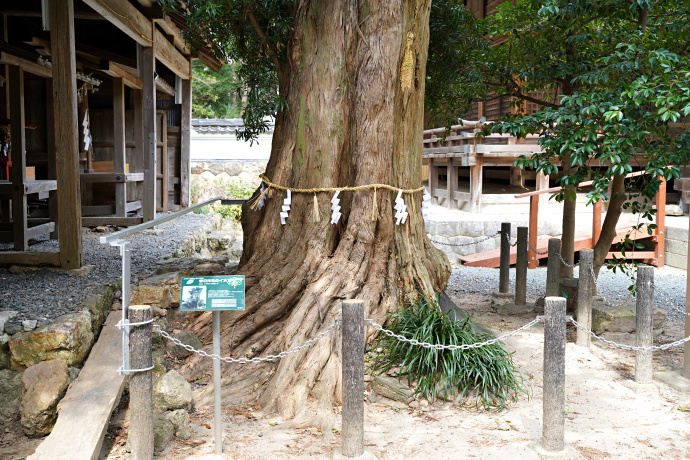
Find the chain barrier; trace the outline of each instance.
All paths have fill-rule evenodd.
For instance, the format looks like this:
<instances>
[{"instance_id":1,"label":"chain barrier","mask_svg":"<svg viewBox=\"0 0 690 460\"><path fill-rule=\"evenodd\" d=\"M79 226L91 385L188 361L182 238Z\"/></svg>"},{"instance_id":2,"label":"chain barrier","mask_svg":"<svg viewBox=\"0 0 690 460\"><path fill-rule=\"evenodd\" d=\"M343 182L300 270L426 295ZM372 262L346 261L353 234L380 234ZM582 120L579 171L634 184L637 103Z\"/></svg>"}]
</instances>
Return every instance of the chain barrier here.
<instances>
[{"instance_id":1,"label":"chain barrier","mask_svg":"<svg viewBox=\"0 0 690 460\"><path fill-rule=\"evenodd\" d=\"M615 307L619 307L624 305L629 302L634 300L634 298L629 291L627 295L622 301L616 302L609 299L604 299L604 302L610 306ZM592 266L590 266L590 273L592 281L597 289L597 294L603 298L603 296L599 289L598 281L596 275Z\"/></svg>"},{"instance_id":2,"label":"chain barrier","mask_svg":"<svg viewBox=\"0 0 690 460\"><path fill-rule=\"evenodd\" d=\"M200 356L218 360L228 363L239 363L243 364L270 361L288 356L312 345L327 335L334 330L340 325L340 321L336 320L331 326L324 331L318 334L313 338L306 341L305 343L290 350L281 352L276 355L268 355L264 357L247 358L245 357L240 358L222 357L216 354L207 353L203 350L199 350L189 345L186 345L163 330L158 325L154 325L155 329L164 337L187 350Z\"/></svg>"},{"instance_id":3,"label":"chain barrier","mask_svg":"<svg viewBox=\"0 0 690 460\"><path fill-rule=\"evenodd\" d=\"M563 264L564 265L569 268L575 268L577 264L574 264L572 265L565 261L560 251L557 251L556 253Z\"/></svg>"},{"instance_id":4,"label":"chain barrier","mask_svg":"<svg viewBox=\"0 0 690 460\"><path fill-rule=\"evenodd\" d=\"M466 350L491 345L508 338L530 328L543 320L543 316L537 316L534 320L513 331L502 336L491 339L484 342L478 342L473 344L451 345L432 344L427 342L420 342L415 339L410 339L386 329L381 326L370 319L366 320L369 324L379 331L384 333L389 336L398 339L396 340L407 342L413 345L418 345L427 348L432 348L438 350Z\"/></svg>"},{"instance_id":5,"label":"chain barrier","mask_svg":"<svg viewBox=\"0 0 690 460\"><path fill-rule=\"evenodd\" d=\"M476 240L466 243L457 243L457 244L445 242L437 241L430 238L431 243L457 247L462 247L469 246L483 242L491 239L499 235L502 232L498 231L496 233L490 236L486 236L482 239L478 241Z\"/></svg>"},{"instance_id":6,"label":"chain barrier","mask_svg":"<svg viewBox=\"0 0 690 460\"><path fill-rule=\"evenodd\" d=\"M511 241L510 236L506 233L503 234L503 235L505 239L510 246L516 246L518 242L518 240Z\"/></svg>"},{"instance_id":7,"label":"chain barrier","mask_svg":"<svg viewBox=\"0 0 690 460\"><path fill-rule=\"evenodd\" d=\"M660 298L664 301L669 308L670 309L675 311L685 316L690 316L690 313L685 310L685 309L681 307L676 305L670 298L663 293L663 291L659 290L658 292L654 292L656 296L658 294Z\"/></svg>"},{"instance_id":8,"label":"chain barrier","mask_svg":"<svg viewBox=\"0 0 690 460\"><path fill-rule=\"evenodd\" d=\"M527 239L527 243L530 249L535 253L539 255L547 255L549 250L541 252L537 250L533 247L529 241L529 239Z\"/></svg>"},{"instance_id":9,"label":"chain barrier","mask_svg":"<svg viewBox=\"0 0 690 460\"><path fill-rule=\"evenodd\" d=\"M594 338L608 344L609 345L617 348L635 351L643 351L666 350L670 348L682 345L690 340L690 336L678 340L671 343L658 346L651 346L647 347L622 344L609 340L597 335L592 331L579 324L572 316L568 316L566 320L572 323L578 328Z\"/></svg>"}]
</instances>

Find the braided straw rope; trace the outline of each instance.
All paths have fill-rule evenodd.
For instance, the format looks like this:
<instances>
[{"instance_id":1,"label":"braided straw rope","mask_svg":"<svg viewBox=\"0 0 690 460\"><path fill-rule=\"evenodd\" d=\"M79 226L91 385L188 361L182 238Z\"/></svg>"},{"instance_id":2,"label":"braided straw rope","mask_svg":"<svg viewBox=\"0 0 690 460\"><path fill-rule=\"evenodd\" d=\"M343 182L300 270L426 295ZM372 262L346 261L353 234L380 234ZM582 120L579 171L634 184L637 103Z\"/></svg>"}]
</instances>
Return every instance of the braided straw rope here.
<instances>
[{"instance_id":1,"label":"braided straw rope","mask_svg":"<svg viewBox=\"0 0 690 460\"><path fill-rule=\"evenodd\" d=\"M271 189L286 191L289 190L293 193L301 193L314 194L324 192L349 191L356 191L370 189L374 189L375 194L378 189L385 189L390 191L397 192L402 190L403 194L412 194L421 192L425 189L424 185L415 189L402 189L386 184L371 184L356 186L335 187L299 188L293 188L287 187L271 182L266 175L262 174L259 177L261 178L266 186L265 190L256 198L250 207L255 210L258 204Z\"/></svg>"}]
</instances>

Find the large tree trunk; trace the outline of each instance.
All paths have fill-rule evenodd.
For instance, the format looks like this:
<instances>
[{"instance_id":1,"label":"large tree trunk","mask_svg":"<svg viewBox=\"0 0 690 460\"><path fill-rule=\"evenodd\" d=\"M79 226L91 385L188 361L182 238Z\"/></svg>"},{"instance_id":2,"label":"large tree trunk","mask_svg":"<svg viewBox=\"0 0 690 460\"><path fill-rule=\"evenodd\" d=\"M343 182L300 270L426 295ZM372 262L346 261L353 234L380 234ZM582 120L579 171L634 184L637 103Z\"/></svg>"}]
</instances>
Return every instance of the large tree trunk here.
<instances>
[{"instance_id":1,"label":"large tree trunk","mask_svg":"<svg viewBox=\"0 0 690 460\"><path fill-rule=\"evenodd\" d=\"M294 34L288 46L287 87L280 90L288 99L289 109L278 116L266 175L272 182L292 188L336 187L382 183L409 190L420 186L424 86L430 0L391 0L367 2L337 0L300 2L296 10ZM421 216L420 192L405 198L410 214L407 223L396 227L392 209L395 192L366 190L340 193L343 216L337 225L330 224L330 193L317 193L320 221L313 221L313 194L293 194L287 225L281 225L279 214L286 193L273 190L261 211L243 208L244 249L239 272L246 276L246 311L222 313L222 354L261 356L293 348L329 327L339 316L341 299L357 298L365 301L366 317L382 323L390 312L421 294L430 295L444 289L451 269L445 256L428 242ZM326 406L340 400L340 363L338 335L332 333L313 346L269 364L224 365L223 401L234 404L253 401L286 417L294 417L310 395ZM196 330L209 337L209 316L200 317ZM193 373L208 370L209 363L198 361L192 366Z\"/></svg>"}]
</instances>

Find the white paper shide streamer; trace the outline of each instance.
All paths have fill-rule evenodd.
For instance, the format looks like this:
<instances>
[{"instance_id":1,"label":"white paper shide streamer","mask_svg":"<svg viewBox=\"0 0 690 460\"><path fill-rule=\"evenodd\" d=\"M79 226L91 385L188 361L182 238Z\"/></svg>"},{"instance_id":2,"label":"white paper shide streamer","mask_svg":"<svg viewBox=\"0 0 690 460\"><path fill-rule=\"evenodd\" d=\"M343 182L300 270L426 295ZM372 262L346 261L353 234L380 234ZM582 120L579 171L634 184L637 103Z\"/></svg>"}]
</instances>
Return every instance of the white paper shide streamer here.
<instances>
[{"instance_id":1,"label":"white paper shide streamer","mask_svg":"<svg viewBox=\"0 0 690 460\"><path fill-rule=\"evenodd\" d=\"M394 208L396 211L395 217L396 219L396 225L400 225L405 223L407 218L408 214L406 210L407 206L404 204L404 200L402 196L403 191L400 189L395 200L395 204Z\"/></svg>"},{"instance_id":2,"label":"white paper shide streamer","mask_svg":"<svg viewBox=\"0 0 690 460\"><path fill-rule=\"evenodd\" d=\"M284 200L282 207L282 211L280 213L281 224L284 225L286 224L286 220L288 216L288 212L290 211L291 201L291 192L288 188L287 192L287 196Z\"/></svg>"},{"instance_id":3,"label":"white paper shide streamer","mask_svg":"<svg viewBox=\"0 0 690 460\"><path fill-rule=\"evenodd\" d=\"M338 197L341 190L337 190L334 195L331 201L332 204L331 209L332 207L331 223L333 224L337 224L339 219L340 218L342 214L340 212L341 206L340 208L339 203L340 201Z\"/></svg>"},{"instance_id":4,"label":"white paper shide streamer","mask_svg":"<svg viewBox=\"0 0 690 460\"><path fill-rule=\"evenodd\" d=\"M263 193L265 189L264 184L264 182L262 181L259 193L260 196L263 195L261 199L257 205L257 210L258 210L262 209L265 204L265 201L266 197Z\"/></svg>"},{"instance_id":5,"label":"white paper shide streamer","mask_svg":"<svg viewBox=\"0 0 690 460\"><path fill-rule=\"evenodd\" d=\"M431 195L428 192L426 188L425 187L424 191L421 210L422 215L424 220L427 220L430 214Z\"/></svg>"},{"instance_id":6,"label":"white paper shide streamer","mask_svg":"<svg viewBox=\"0 0 690 460\"><path fill-rule=\"evenodd\" d=\"M88 151L90 146L92 142L92 139L90 131L90 121L88 109L86 109L85 112L83 122L82 121L83 129L84 147L84 151Z\"/></svg>"}]
</instances>

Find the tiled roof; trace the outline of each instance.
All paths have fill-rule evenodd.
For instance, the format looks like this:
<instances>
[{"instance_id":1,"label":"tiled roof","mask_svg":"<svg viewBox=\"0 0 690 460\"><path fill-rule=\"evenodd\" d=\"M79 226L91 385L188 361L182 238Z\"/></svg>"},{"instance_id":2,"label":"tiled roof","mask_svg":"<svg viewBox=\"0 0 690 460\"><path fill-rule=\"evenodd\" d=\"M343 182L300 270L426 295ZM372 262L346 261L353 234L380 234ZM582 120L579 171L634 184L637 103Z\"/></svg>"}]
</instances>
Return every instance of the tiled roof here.
<instances>
[{"instance_id":1,"label":"tiled roof","mask_svg":"<svg viewBox=\"0 0 690 460\"><path fill-rule=\"evenodd\" d=\"M240 132L244 131L244 125L243 120L239 118L225 119L208 119L192 118L192 127L196 132L204 134L226 134L235 133L237 129ZM269 128L267 132L273 132L275 123L271 120L266 122Z\"/></svg>"}]
</instances>

